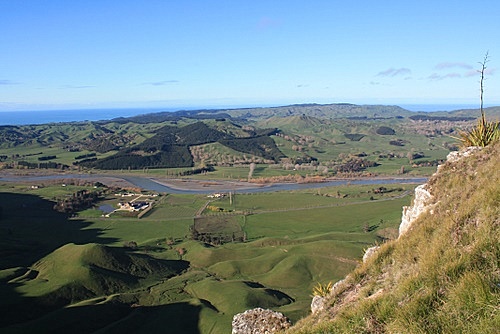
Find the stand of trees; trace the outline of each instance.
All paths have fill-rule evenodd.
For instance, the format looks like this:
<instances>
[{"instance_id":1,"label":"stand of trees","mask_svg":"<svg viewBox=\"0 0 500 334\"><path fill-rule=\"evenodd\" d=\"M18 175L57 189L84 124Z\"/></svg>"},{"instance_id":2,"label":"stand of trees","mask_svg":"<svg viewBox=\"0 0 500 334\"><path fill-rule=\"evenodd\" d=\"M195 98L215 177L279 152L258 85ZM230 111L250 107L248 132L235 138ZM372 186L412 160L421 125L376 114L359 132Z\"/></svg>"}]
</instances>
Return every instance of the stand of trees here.
<instances>
[{"instance_id":1,"label":"stand of trees","mask_svg":"<svg viewBox=\"0 0 500 334\"><path fill-rule=\"evenodd\" d=\"M230 233L201 233L195 230L193 226L191 226L190 231L191 239L199 241L210 245L217 246L227 243L234 242L246 242L246 235L243 231Z\"/></svg>"},{"instance_id":2,"label":"stand of trees","mask_svg":"<svg viewBox=\"0 0 500 334\"><path fill-rule=\"evenodd\" d=\"M172 126L166 126L158 130L154 136L137 145L123 150L107 158L96 160L86 159L78 164L82 166L108 170L117 169L165 168L182 167L192 167L194 163L189 147L214 142L218 142L237 151L254 155L270 160L276 161L285 156L277 147L275 143L268 135L276 130L268 129L257 134L267 134L254 137L242 138L237 138L233 136L211 128L201 121L180 128Z\"/></svg>"},{"instance_id":3,"label":"stand of trees","mask_svg":"<svg viewBox=\"0 0 500 334\"><path fill-rule=\"evenodd\" d=\"M102 195L102 191L94 191L82 190L72 194L70 197L57 201L53 208L59 212L71 213L91 207Z\"/></svg>"},{"instance_id":4,"label":"stand of trees","mask_svg":"<svg viewBox=\"0 0 500 334\"><path fill-rule=\"evenodd\" d=\"M45 169L65 169L69 168L69 166L64 164L53 162L47 162L33 163L25 161L19 161L17 162L18 166L24 166L28 168L29 169L34 169L38 168Z\"/></svg>"}]
</instances>

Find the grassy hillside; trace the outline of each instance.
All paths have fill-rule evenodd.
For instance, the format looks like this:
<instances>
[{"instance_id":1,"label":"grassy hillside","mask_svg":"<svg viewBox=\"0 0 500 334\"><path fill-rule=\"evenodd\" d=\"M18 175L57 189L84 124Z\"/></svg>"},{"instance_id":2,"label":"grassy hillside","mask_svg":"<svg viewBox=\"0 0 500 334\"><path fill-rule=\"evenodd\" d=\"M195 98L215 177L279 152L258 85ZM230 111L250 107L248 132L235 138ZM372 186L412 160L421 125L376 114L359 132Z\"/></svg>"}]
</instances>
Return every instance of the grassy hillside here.
<instances>
[{"instance_id":1,"label":"grassy hillside","mask_svg":"<svg viewBox=\"0 0 500 334\"><path fill-rule=\"evenodd\" d=\"M327 310L311 316L297 324L289 333L498 333L500 322L500 176L498 168L500 161L500 142L456 163L447 163L429 182L436 203L434 208L415 222L411 230L397 240L385 243L375 255L347 276L344 282L327 297Z\"/></svg>"},{"instance_id":2,"label":"grassy hillside","mask_svg":"<svg viewBox=\"0 0 500 334\"><path fill-rule=\"evenodd\" d=\"M354 268L364 248L393 235L399 219L401 206L410 202L407 192L413 185L393 185L390 192L374 194L375 186L348 186L233 196L232 203L226 198L210 203L231 211L227 215L208 210L203 211L203 216L212 219L228 217L246 232L247 241L216 246L188 239L193 219L205 206L208 199L202 195L163 195L158 197L153 210L140 219L130 216L114 214L106 218L99 209L100 205L116 206L123 199L111 193L95 206L76 213L72 217L53 211L53 197L69 196L84 186L50 184L37 188L9 183L0 185L0 321L1 333L60 333L64 332L87 333L103 328L104 333L117 333L125 330L141 333L157 333L165 331L165 321L170 331L186 333L229 333L233 315L253 307L268 307L281 311L295 321L307 315L313 286L332 278L339 279Z\"/></svg>"},{"instance_id":3,"label":"grassy hillside","mask_svg":"<svg viewBox=\"0 0 500 334\"><path fill-rule=\"evenodd\" d=\"M160 277L167 278L174 275L187 268L187 263L175 261L161 261L148 257L135 254L129 254L121 248L111 248L106 246L95 244L78 245L72 244L66 244L34 264L25 275L12 280L13 283L20 282L24 283L19 291L25 296L36 297L42 296L46 300L54 300L53 304L61 304L72 303L98 296L107 295L132 289L141 286L141 281L150 280L156 280Z\"/></svg>"},{"instance_id":4,"label":"grassy hillside","mask_svg":"<svg viewBox=\"0 0 500 334\"><path fill-rule=\"evenodd\" d=\"M240 194L208 203L217 210L204 209L209 199L202 195L160 195L152 211L143 217L114 214L103 218L99 204L114 206L123 199L110 195L101 202L70 217L53 211L53 200L81 189L52 183L41 186L0 184L0 326L2 333L86 333L100 330L104 333L157 333L166 331L198 334L229 332L232 316L252 307L267 307L284 313L295 322L308 314L312 288L319 282L337 281L352 271L344 286L332 297L329 310L338 315L333 321L327 313L306 319L294 329L298 332L437 332L473 332L469 319L484 333L498 325L499 190L498 189L498 145L470 160L443 169L443 173L431 180L439 201L434 214L426 216L409 236L384 244L378 256L356 269L364 248L393 238L401 216L401 206L409 204L412 185L393 185L385 192L376 191L379 185L338 187L257 194ZM104 160L125 151L139 159L157 155L163 146L181 146L183 156L201 166L215 160L222 164L203 178L248 178L250 162L257 162L252 178L293 174L308 175L320 173L320 167L329 167L330 175L349 166L360 167L360 174L425 174L435 170L434 162L445 157L454 141L450 136L456 129L469 123L455 120L409 120L410 113L397 107L338 105L307 105L275 108L239 109L233 114L202 110L203 122L197 124L197 112L188 112L173 119L159 114L160 124L143 119L138 123L127 121L11 127L1 127L0 165L23 160L37 164L43 158L69 164L88 155ZM189 239L193 216L200 214L213 222L230 216L231 224L245 232L245 242L216 245ZM181 168L150 171L150 175L175 175ZM287 157L274 165L266 154L277 156L281 150ZM280 131L265 130L277 127Z\"/></svg>"},{"instance_id":5,"label":"grassy hillside","mask_svg":"<svg viewBox=\"0 0 500 334\"><path fill-rule=\"evenodd\" d=\"M144 170L152 168L196 168L214 163L217 168L256 162L273 166L273 171L279 170L290 172L296 164L308 169L308 174L334 175L338 169L345 170L345 164L362 154L365 161L378 166L349 170L352 175L367 174L390 175L405 173L421 175L430 173L429 167L435 167L456 145L456 140L452 138L458 130L469 127L478 114L477 110L461 110L453 112L421 113L412 112L396 106L337 104L322 105L316 104L308 104L266 108L255 108L185 111L151 114L108 121L42 124L38 125L0 126L0 168L79 170L93 169L132 170ZM500 107L486 108L488 117L498 120Z\"/></svg>"}]
</instances>

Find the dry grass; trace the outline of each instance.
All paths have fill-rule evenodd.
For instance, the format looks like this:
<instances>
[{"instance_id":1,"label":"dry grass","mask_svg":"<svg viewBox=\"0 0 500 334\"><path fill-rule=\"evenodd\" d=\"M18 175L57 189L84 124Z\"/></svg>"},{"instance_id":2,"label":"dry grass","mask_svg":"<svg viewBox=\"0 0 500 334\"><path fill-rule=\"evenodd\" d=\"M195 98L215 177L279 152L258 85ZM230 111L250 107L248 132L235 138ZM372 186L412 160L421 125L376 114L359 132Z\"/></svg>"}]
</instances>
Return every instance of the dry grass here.
<instances>
[{"instance_id":1,"label":"dry grass","mask_svg":"<svg viewBox=\"0 0 500 334\"><path fill-rule=\"evenodd\" d=\"M340 289L336 289L330 297L327 311L303 320L292 329L291 333L496 333L500 325L500 183L500 141L470 157L452 164L448 162L429 182L436 204L433 213L426 214L416 221L410 231L399 239L382 245L378 253L356 269L348 276Z\"/></svg>"}]
</instances>

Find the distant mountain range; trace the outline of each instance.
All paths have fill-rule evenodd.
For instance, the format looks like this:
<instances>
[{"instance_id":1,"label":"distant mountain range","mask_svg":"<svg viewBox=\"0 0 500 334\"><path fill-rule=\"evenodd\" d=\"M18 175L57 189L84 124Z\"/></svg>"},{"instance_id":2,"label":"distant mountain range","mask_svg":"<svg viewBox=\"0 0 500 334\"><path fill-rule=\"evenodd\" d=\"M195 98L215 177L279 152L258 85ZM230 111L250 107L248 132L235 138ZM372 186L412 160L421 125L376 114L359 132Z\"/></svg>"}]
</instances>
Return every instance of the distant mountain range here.
<instances>
[{"instance_id":1,"label":"distant mountain range","mask_svg":"<svg viewBox=\"0 0 500 334\"><path fill-rule=\"evenodd\" d=\"M274 117L282 117L306 115L314 117L324 118L364 117L368 118L408 117L417 114L430 114L425 112L414 112L395 105L360 105L345 103L340 103L336 104L299 104L275 107L244 108L230 109L211 109L189 110L182 110L174 112L160 112L141 115L123 118L116 118L112 120L116 122L129 121L141 123L170 121L185 118L203 119L230 118L244 120L251 120ZM478 113L478 109L462 109L448 112L433 112L432 116L471 117L476 117ZM500 114L500 107L490 107L485 109L489 115L498 117Z\"/></svg>"},{"instance_id":2,"label":"distant mountain range","mask_svg":"<svg viewBox=\"0 0 500 334\"><path fill-rule=\"evenodd\" d=\"M9 166L17 164L29 168L63 168L73 165L86 168L108 169L129 169L191 167L202 165L231 165L235 162L276 164L286 159L289 164L315 161L333 166L342 154L364 154L373 160L395 155L406 156L409 149L420 152L419 156L444 157L450 148L454 145L450 135L475 120L479 115L479 110L459 110L451 112L416 113L397 106L342 104L303 104L275 107L224 109L183 110L174 112L160 112L102 121L55 123L36 125L0 126L0 148L2 152L0 162L5 162ZM488 117L500 119L500 107L485 108ZM437 154L438 148L445 151Z\"/></svg>"}]
</instances>

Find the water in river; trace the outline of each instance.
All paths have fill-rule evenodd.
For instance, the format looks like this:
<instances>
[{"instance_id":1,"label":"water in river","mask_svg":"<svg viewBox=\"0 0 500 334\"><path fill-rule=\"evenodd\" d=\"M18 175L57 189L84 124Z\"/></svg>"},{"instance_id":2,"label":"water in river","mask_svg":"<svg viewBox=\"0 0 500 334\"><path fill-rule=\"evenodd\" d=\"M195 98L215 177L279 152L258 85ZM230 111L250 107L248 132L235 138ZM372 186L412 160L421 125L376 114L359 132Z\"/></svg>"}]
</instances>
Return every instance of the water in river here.
<instances>
[{"instance_id":1,"label":"water in river","mask_svg":"<svg viewBox=\"0 0 500 334\"><path fill-rule=\"evenodd\" d=\"M277 191L285 191L307 189L312 189L350 184L355 185L367 185L416 183L421 184L426 182L427 178L399 178L389 179L367 178L351 180L339 180L317 183L283 183L271 184L263 186L258 186L253 189L250 183L248 188L240 189L236 189L228 185L227 189L218 188L217 192L232 192L236 191L239 193L257 193ZM129 176L120 175L115 177L121 178L142 189L163 193L184 194L209 194L215 191L209 187L201 190L176 189L154 181L147 177ZM34 182L39 181L55 179L86 178L97 178L101 175L93 175L69 174L67 175L57 175L29 176L21 178L24 181L30 181ZM20 180L19 177L0 176L0 181L13 181ZM113 175L105 175L108 177Z\"/></svg>"}]
</instances>

